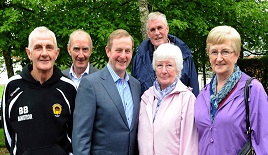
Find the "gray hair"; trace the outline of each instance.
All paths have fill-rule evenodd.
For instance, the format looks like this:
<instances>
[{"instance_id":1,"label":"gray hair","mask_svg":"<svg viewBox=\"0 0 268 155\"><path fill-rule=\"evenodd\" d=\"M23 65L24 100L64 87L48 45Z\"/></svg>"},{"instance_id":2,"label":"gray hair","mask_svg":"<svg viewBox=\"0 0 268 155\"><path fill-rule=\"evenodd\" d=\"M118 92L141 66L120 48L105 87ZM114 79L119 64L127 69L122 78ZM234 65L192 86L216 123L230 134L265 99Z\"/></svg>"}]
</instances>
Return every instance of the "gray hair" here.
<instances>
[{"instance_id":1,"label":"gray hair","mask_svg":"<svg viewBox=\"0 0 268 155\"><path fill-rule=\"evenodd\" d=\"M179 47L175 45L169 43L166 43L162 44L154 51L152 65L152 66L155 71L156 65L155 67L156 61L161 61L169 59L174 59L174 60L176 64L176 68L178 72L178 75L177 75L180 79L181 75L181 71L183 68L183 60L182 53Z\"/></svg>"},{"instance_id":2,"label":"gray hair","mask_svg":"<svg viewBox=\"0 0 268 155\"><path fill-rule=\"evenodd\" d=\"M57 46L57 42L54 32L53 32L46 27L45 26L41 26L36 28L30 33L30 34L28 38L28 47L31 52L32 50L32 41L34 37L36 37L41 33L49 33L54 40L55 46L56 44L56 49L58 48Z\"/></svg>"},{"instance_id":3,"label":"gray hair","mask_svg":"<svg viewBox=\"0 0 268 155\"><path fill-rule=\"evenodd\" d=\"M146 24L146 29L148 33L148 22L151 21L158 19L160 19L165 26L168 26L168 21L167 23L166 15L162 13L158 12L151 12L148 16L148 18Z\"/></svg>"},{"instance_id":4,"label":"gray hair","mask_svg":"<svg viewBox=\"0 0 268 155\"><path fill-rule=\"evenodd\" d=\"M90 42L90 46L89 44L90 48L89 46L90 50L92 51L93 47L93 45L91 37L87 32L81 29L78 29L74 31L70 34L68 44L68 46L71 46L71 40L73 37L74 36L77 34L84 34L88 36Z\"/></svg>"}]
</instances>

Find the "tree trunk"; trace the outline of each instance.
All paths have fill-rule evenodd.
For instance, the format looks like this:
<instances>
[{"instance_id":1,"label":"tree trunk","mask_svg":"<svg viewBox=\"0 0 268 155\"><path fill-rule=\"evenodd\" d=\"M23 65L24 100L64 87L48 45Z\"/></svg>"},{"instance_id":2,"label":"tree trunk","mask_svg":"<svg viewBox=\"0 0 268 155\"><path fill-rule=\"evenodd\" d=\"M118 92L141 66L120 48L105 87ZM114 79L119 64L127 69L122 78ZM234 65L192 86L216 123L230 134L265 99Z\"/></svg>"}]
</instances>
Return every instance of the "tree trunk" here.
<instances>
[{"instance_id":1,"label":"tree trunk","mask_svg":"<svg viewBox=\"0 0 268 155\"><path fill-rule=\"evenodd\" d=\"M5 51L7 50L3 50L3 55L6 67L8 78L9 78L14 75L13 67L12 63L13 65L12 61L11 54L10 55L11 51L12 50Z\"/></svg>"},{"instance_id":2,"label":"tree trunk","mask_svg":"<svg viewBox=\"0 0 268 155\"><path fill-rule=\"evenodd\" d=\"M146 0L138 0L139 10L140 14L141 28L141 30L140 28L142 34L143 40L147 39L148 38L146 28L146 23L149 12L148 7L148 1Z\"/></svg>"}]
</instances>

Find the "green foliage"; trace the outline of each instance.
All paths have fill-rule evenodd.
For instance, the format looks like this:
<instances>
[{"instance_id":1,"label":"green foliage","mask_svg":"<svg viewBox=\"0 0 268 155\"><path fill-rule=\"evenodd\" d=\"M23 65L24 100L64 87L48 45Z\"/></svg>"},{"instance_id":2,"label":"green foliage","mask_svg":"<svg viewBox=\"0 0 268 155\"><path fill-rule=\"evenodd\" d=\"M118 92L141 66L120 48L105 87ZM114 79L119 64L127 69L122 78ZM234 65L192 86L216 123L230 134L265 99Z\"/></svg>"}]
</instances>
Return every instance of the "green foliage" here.
<instances>
[{"instance_id":1,"label":"green foliage","mask_svg":"<svg viewBox=\"0 0 268 155\"><path fill-rule=\"evenodd\" d=\"M162 1L148 0L151 7L151 11L159 11L165 13L167 17L170 29L170 33L176 35L188 45L193 52L196 66L201 70L202 67L207 65L208 59L205 52L206 40L207 35L212 28L219 25L228 25L234 27L241 35L244 50L248 50L255 54L260 54L265 55L267 51L267 44L268 40L267 36L268 32L268 18L267 7L268 3L267 1L257 2L253 0L241 0L237 1L233 0L212 0L214 1L203 0L187 1L179 0L175 1L171 0Z\"/></svg>"},{"instance_id":2,"label":"green foliage","mask_svg":"<svg viewBox=\"0 0 268 155\"><path fill-rule=\"evenodd\" d=\"M121 28L125 29L133 35L138 46L137 38L140 38L139 28L140 26L139 22L137 2L122 0L114 0L106 1L102 0L94 1L69 1L65 0L47 1L43 0L39 1L23 1L14 0L10 1L6 1L0 10L0 13L3 18L0 22L0 36L2 40L0 42L0 54L4 50L9 51L8 47L12 47L11 55L21 57L22 65L26 65L29 61L24 50L28 43L28 35L36 26L45 26L52 30L56 35L58 43L58 47L62 50L56 64L61 67L64 68L71 65L71 60L67 51L67 45L69 34L76 29L84 29L91 35L94 47L91 62L100 68L101 68L106 64L107 60L105 49L106 42L109 34L116 29ZM111 10L116 10L115 13L110 13Z\"/></svg>"},{"instance_id":3,"label":"green foliage","mask_svg":"<svg viewBox=\"0 0 268 155\"><path fill-rule=\"evenodd\" d=\"M106 64L108 59L105 52L105 48L108 36L113 30L121 28L127 30L133 37L135 41L135 50L142 40L142 36L140 32L140 25L138 5L138 1L118 0L91 0L93 1L77 0L72 1L66 0L56 0L52 1L42 0L37 1L31 0L27 0L23 1L19 0L5 0L4 4L0 4L0 13L1 17L0 24L0 57L3 51L8 51L11 55L19 58L23 66L29 62L25 50L28 43L28 35L37 26L45 26L55 32L58 42L58 46L61 50L60 54L56 63L60 68L68 68L71 64L71 60L67 50L67 45L69 34L76 29L83 29L91 35L93 42L93 53L90 60L97 68L101 68ZM241 36L243 44L243 50L251 51L254 54L260 54L265 55L268 48L267 41L268 43L268 15L267 11L268 5L268 1L242 0L215 0L211 1L205 0L186 1L182 0L148 0L150 11L159 11L164 13L167 17L170 29L170 33L176 35L186 43L193 52L196 67L200 70L207 67L208 59L205 52L205 42L208 32L214 27L220 25L230 25L237 29Z\"/></svg>"}]
</instances>

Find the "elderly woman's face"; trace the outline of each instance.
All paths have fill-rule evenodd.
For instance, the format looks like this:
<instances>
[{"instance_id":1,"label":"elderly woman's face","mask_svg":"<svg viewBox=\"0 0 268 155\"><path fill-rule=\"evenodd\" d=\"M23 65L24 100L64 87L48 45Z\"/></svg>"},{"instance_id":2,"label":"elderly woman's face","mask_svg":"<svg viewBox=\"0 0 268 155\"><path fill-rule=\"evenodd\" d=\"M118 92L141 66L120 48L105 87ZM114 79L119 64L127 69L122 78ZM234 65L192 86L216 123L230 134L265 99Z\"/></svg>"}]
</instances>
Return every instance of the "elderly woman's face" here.
<instances>
[{"instance_id":1,"label":"elderly woman's face","mask_svg":"<svg viewBox=\"0 0 268 155\"><path fill-rule=\"evenodd\" d=\"M174 59L166 59L168 60L159 61L161 60L156 61L155 65L155 70L158 82L159 82L161 90L165 89L167 87L172 84L175 80L178 74L178 72L176 68L176 64Z\"/></svg>"},{"instance_id":2,"label":"elderly woman's face","mask_svg":"<svg viewBox=\"0 0 268 155\"><path fill-rule=\"evenodd\" d=\"M219 44L211 45L209 50L208 53L210 62L212 69L216 74L218 76L224 77L228 77L232 74L233 70L239 56L235 54L234 50L231 45L231 41L229 40L221 44Z\"/></svg>"}]
</instances>

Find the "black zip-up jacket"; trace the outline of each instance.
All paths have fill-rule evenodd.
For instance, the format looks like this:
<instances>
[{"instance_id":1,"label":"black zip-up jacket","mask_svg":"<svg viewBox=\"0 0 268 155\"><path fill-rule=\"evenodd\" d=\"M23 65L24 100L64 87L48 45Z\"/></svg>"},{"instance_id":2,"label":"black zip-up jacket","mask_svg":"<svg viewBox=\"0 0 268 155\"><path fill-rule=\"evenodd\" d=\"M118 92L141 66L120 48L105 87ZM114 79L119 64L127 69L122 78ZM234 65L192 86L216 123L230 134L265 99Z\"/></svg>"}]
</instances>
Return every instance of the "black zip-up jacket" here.
<instances>
[{"instance_id":1,"label":"black zip-up jacket","mask_svg":"<svg viewBox=\"0 0 268 155\"><path fill-rule=\"evenodd\" d=\"M69 78L64 77L60 69L55 66L54 65L52 77L42 84L31 76L32 65L28 65L23 68L21 73L10 78L5 88L2 100L2 120L6 141L6 146L11 155L66 155L72 153L71 139L73 114L76 92L76 88L73 82Z\"/></svg>"}]
</instances>

